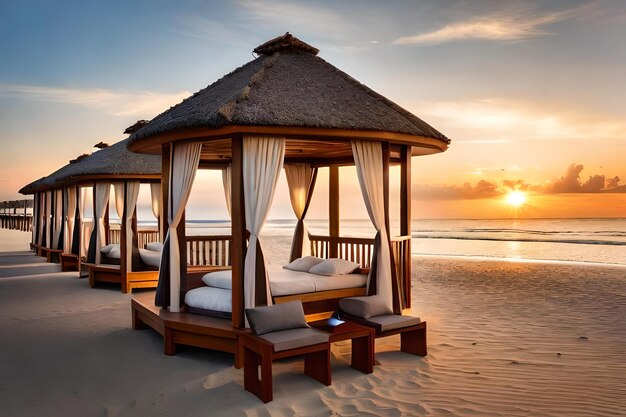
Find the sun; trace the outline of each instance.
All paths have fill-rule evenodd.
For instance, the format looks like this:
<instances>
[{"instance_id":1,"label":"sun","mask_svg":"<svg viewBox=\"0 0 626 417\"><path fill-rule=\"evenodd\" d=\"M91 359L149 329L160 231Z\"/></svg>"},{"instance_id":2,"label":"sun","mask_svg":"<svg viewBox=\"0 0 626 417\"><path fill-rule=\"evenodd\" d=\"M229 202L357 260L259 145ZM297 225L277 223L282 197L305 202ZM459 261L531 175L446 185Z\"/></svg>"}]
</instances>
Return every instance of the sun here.
<instances>
[{"instance_id":1,"label":"sun","mask_svg":"<svg viewBox=\"0 0 626 417\"><path fill-rule=\"evenodd\" d=\"M524 192L517 190L509 192L506 196L506 203L511 206L516 207L521 207L526 201L527 200L526 195Z\"/></svg>"}]
</instances>

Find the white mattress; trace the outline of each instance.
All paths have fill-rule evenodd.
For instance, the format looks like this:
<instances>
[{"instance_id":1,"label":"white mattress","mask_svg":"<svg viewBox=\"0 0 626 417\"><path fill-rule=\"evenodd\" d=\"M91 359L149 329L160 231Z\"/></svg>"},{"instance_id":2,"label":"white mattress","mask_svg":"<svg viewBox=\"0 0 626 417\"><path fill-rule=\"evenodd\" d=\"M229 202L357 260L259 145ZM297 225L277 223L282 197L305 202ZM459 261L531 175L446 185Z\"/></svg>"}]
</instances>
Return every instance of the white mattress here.
<instances>
[{"instance_id":1,"label":"white mattress","mask_svg":"<svg viewBox=\"0 0 626 417\"><path fill-rule=\"evenodd\" d=\"M156 251L148 250L139 247L139 254L143 263L147 265L159 268L160 266L161 253Z\"/></svg>"},{"instance_id":2,"label":"white mattress","mask_svg":"<svg viewBox=\"0 0 626 417\"><path fill-rule=\"evenodd\" d=\"M313 274L306 272L293 271L274 266L269 266L268 271L272 296L282 296L316 292L340 289L360 287L365 287L367 280L367 275L359 274L350 274L326 276ZM208 282L217 287L230 290L232 288L231 271L218 271L218 272L206 274L202 281Z\"/></svg>"}]
</instances>

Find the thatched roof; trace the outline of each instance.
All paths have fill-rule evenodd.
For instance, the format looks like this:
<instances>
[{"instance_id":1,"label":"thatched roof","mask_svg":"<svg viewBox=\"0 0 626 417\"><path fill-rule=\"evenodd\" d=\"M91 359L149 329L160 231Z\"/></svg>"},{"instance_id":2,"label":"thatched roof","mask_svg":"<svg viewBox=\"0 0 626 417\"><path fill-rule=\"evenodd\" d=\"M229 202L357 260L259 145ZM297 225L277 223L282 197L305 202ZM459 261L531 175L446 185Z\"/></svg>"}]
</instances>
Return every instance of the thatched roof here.
<instances>
[{"instance_id":1,"label":"thatched roof","mask_svg":"<svg viewBox=\"0 0 626 417\"><path fill-rule=\"evenodd\" d=\"M71 162L48 176L34 182L23 188L19 193L26 194L57 188L63 184L109 176L119 178L134 178L148 176L161 177L161 157L157 155L141 154L132 152L127 149L128 138L115 144L99 150L83 158Z\"/></svg>"},{"instance_id":2,"label":"thatched roof","mask_svg":"<svg viewBox=\"0 0 626 417\"><path fill-rule=\"evenodd\" d=\"M267 42L255 49L259 57L251 61L156 117L131 135L129 144L138 142L145 138L181 129L194 128L216 129L230 125L255 126L321 128L389 132L436 139L448 144L449 139L413 114L372 90L317 56L317 49L287 34Z\"/></svg>"}]
</instances>

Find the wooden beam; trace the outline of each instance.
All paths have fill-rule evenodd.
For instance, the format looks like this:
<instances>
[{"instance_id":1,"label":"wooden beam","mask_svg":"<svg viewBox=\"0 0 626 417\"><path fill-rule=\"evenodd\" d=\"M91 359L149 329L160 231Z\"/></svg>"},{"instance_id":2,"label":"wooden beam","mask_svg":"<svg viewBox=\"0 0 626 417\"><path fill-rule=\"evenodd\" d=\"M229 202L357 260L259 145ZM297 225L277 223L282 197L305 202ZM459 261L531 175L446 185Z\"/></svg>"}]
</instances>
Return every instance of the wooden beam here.
<instances>
[{"instance_id":1,"label":"wooden beam","mask_svg":"<svg viewBox=\"0 0 626 417\"><path fill-rule=\"evenodd\" d=\"M329 257L334 258L338 257L338 240L340 233L340 207L339 184L339 166L335 165L329 166L329 234L330 240Z\"/></svg>"},{"instance_id":2,"label":"wooden beam","mask_svg":"<svg viewBox=\"0 0 626 417\"><path fill-rule=\"evenodd\" d=\"M244 262L246 250L246 239L245 204L243 186L243 135L236 135L232 137L231 146L232 157L231 176L231 188L232 244L231 248L232 270L232 323L233 327L241 328L245 326L244 313L244 290L243 286L244 278Z\"/></svg>"},{"instance_id":3,"label":"wooden beam","mask_svg":"<svg viewBox=\"0 0 626 417\"><path fill-rule=\"evenodd\" d=\"M131 246L127 240L126 230L130 226L126 220L126 214L128 209L127 192L128 183L125 181L123 184L123 210L120 229L120 262L121 284L122 293L127 293L128 272L131 271L131 266L128 261L129 255L128 257L129 246Z\"/></svg>"},{"instance_id":4,"label":"wooden beam","mask_svg":"<svg viewBox=\"0 0 626 417\"><path fill-rule=\"evenodd\" d=\"M411 146L404 146L401 150L401 161L400 196L400 236L411 236L411 212ZM411 239L408 239L404 261L404 266L403 277L405 308L411 308L411 269L412 265L411 258Z\"/></svg>"}]
</instances>

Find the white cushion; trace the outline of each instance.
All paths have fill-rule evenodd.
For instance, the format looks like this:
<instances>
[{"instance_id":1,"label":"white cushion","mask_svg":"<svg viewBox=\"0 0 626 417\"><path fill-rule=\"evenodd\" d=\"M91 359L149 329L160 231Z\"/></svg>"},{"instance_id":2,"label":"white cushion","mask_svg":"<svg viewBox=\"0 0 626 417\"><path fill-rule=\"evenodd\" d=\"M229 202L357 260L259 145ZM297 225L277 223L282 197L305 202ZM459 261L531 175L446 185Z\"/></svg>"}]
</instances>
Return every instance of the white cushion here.
<instances>
[{"instance_id":1,"label":"white cushion","mask_svg":"<svg viewBox=\"0 0 626 417\"><path fill-rule=\"evenodd\" d=\"M159 242L151 242L146 244L146 249L150 251L161 252L162 252L163 248L163 243Z\"/></svg>"},{"instance_id":2,"label":"white cushion","mask_svg":"<svg viewBox=\"0 0 626 417\"><path fill-rule=\"evenodd\" d=\"M150 250L139 248L140 257L143 263L149 266L160 267L161 253Z\"/></svg>"},{"instance_id":3,"label":"white cushion","mask_svg":"<svg viewBox=\"0 0 626 417\"><path fill-rule=\"evenodd\" d=\"M362 318L367 318L384 315L393 314L393 311L387 307L385 303L377 296L363 296L361 297L354 297L344 298L339 300L339 306L342 311L351 315Z\"/></svg>"},{"instance_id":4,"label":"white cushion","mask_svg":"<svg viewBox=\"0 0 626 417\"><path fill-rule=\"evenodd\" d=\"M321 275L341 275L350 273L354 271L360 267L359 264L342 259L336 258L330 258L332 259L327 259L320 263L312 267L309 271L311 273Z\"/></svg>"},{"instance_id":5,"label":"white cushion","mask_svg":"<svg viewBox=\"0 0 626 417\"><path fill-rule=\"evenodd\" d=\"M286 265L282 268L294 271L307 272L313 267L324 261L324 259L312 256L304 256L306 257L298 258Z\"/></svg>"},{"instance_id":6,"label":"white cushion","mask_svg":"<svg viewBox=\"0 0 626 417\"><path fill-rule=\"evenodd\" d=\"M274 351L276 352L324 343L328 342L329 338L329 333L309 328L297 328L295 329L283 330L264 334L260 337L269 342L274 344Z\"/></svg>"},{"instance_id":7,"label":"white cushion","mask_svg":"<svg viewBox=\"0 0 626 417\"><path fill-rule=\"evenodd\" d=\"M230 313L232 312L232 295L230 290L211 287L201 287L188 291L185 295L185 304L191 307L208 310Z\"/></svg>"},{"instance_id":8,"label":"white cushion","mask_svg":"<svg viewBox=\"0 0 626 417\"><path fill-rule=\"evenodd\" d=\"M213 287L224 289L232 290L232 270L222 270L208 273L203 276L202 279L206 286Z\"/></svg>"},{"instance_id":9,"label":"white cushion","mask_svg":"<svg viewBox=\"0 0 626 417\"><path fill-rule=\"evenodd\" d=\"M103 254L107 255L111 252L110 251L117 247L119 250L119 244L110 244L101 248L100 252Z\"/></svg>"},{"instance_id":10,"label":"white cushion","mask_svg":"<svg viewBox=\"0 0 626 417\"><path fill-rule=\"evenodd\" d=\"M300 328L309 328L304 314L302 302L298 300L290 302L271 305L269 306L253 308L246 308L245 313L254 334L258 335L285 330Z\"/></svg>"}]
</instances>

